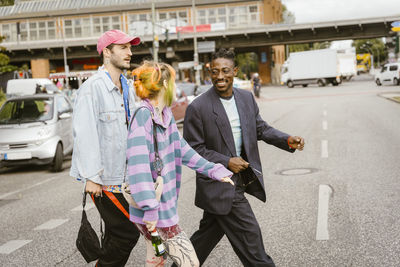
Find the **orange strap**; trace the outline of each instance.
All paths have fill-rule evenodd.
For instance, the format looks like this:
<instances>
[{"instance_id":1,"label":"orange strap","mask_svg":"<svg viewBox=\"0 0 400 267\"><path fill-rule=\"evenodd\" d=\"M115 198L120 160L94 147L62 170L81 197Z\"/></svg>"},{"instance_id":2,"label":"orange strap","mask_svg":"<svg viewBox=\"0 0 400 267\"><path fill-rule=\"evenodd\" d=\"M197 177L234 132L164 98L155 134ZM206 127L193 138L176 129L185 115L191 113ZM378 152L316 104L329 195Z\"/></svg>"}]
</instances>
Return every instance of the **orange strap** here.
<instances>
[{"instance_id":1,"label":"orange strap","mask_svg":"<svg viewBox=\"0 0 400 267\"><path fill-rule=\"evenodd\" d=\"M103 189L103 193L105 193L108 197L121 211L129 220L129 217L130 219L129 214L125 209L114 195L114 194L108 191L104 191Z\"/></svg>"}]
</instances>

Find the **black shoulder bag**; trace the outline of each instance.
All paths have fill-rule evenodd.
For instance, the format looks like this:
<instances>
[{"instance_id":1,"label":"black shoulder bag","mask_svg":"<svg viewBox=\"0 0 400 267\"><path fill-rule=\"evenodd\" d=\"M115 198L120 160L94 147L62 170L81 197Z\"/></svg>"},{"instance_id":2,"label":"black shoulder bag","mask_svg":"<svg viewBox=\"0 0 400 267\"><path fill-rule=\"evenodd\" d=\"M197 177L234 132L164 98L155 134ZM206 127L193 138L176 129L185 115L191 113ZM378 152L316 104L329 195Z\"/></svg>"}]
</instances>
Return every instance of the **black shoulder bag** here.
<instances>
[{"instance_id":1,"label":"black shoulder bag","mask_svg":"<svg viewBox=\"0 0 400 267\"><path fill-rule=\"evenodd\" d=\"M89 221L88 221L85 209L86 201L86 191L83 195L83 200L82 205L83 207L81 224L76 241L76 245L79 251L82 255L86 261L88 263L97 259L100 257L102 251L100 242L96 232L92 227ZM100 219L100 231L103 239L104 234L103 232L101 218Z\"/></svg>"}]
</instances>

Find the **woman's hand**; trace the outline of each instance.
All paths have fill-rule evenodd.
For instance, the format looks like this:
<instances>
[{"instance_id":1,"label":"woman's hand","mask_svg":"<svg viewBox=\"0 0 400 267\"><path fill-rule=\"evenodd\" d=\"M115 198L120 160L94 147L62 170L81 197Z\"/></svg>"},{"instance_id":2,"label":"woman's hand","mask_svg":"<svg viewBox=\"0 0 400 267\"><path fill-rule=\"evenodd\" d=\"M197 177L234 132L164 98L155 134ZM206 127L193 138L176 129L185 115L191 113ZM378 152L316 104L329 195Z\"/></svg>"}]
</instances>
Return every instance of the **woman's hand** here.
<instances>
[{"instance_id":1,"label":"woman's hand","mask_svg":"<svg viewBox=\"0 0 400 267\"><path fill-rule=\"evenodd\" d=\"M148 231L152 232L155 228L157 223L157 221L144 221L146 220L142 221L145 223L148 230Z\"/></svg>"},{"instance_id":2,"label":"woman's hand","mask_svg":"<svg viewBox=\"0 0 400 267\"><path fill-rule=\"evenodd\" d=\"M223 182L227 183L228 182L234 186L234 182L232 181L230 177L223 177L221 180L221 182Z\"/></svg>"}]
</instances>

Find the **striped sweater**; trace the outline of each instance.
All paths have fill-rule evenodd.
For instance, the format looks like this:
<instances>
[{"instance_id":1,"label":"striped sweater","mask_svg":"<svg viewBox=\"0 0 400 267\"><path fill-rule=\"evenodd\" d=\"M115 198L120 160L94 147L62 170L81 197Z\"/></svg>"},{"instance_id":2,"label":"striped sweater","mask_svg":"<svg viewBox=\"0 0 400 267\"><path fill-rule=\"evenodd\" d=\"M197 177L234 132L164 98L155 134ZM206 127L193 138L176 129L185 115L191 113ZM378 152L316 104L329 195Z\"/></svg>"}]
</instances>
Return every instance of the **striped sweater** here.
<instances>
[{"instance_id":1,"label":"striped sweater","mask_svg":"<svg viewBox=\"0 0 400 267\"><path fill-rule=\"evenodd\" d=\"M179 219L177 212L177 203L181 182L182 164L215 180L219 180L224 177L231 176L233 174L222 165L209 162L203 158L193 149L188 144L180 134L178 130L170 108L166 107L163 111L163 121L154 112L153 106L145 99L141 104L148 108L141 108L137 113L130 127L127 143L128 177L132 196L140 209L130 207L130 221L140 224L146 224L142 221L158 221L156 227L167 227L172 226L178 223ZM163 168L161 173L164 181L164 185L160 203L155 198L154 182L157 177L157 173L152 164L155 158L153 138L153 123L150 111L154 114L154 121L156 126L159 155L163 163Z\"/></svg>"}]
</instances>

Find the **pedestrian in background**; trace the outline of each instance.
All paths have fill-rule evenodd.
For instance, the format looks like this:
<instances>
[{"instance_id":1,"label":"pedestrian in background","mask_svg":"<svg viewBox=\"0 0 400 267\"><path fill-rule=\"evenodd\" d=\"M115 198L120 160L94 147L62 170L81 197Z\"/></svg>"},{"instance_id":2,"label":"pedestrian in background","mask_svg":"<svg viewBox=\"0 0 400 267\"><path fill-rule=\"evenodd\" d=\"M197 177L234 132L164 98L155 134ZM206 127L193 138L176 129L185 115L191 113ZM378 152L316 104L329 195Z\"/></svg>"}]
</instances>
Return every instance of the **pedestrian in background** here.
<instances>
[{"instance_id":1,"label":"pedestrian in background","mask_svg":"<svg viewBox=\"0 0 400 267\"><path fill-rule=\"evenodd\" d=\"M131 47L140 43L140 37L131 37L118 30L111 30L102 34L97 43L97 50L104 64L97 73L84 82L78 91L75 102L73 120L74 145L70 175L77 178L85 183L85 192L90 194L105 224L105 233L102 254L95 266L125 266L132 249L136 244L140 235L138 229L129 219L129 206L121 192L121 184L125 181L126 167L127 127L131 115L135 110L135 95L133 89L122 74L123 70L130 68L130 61L132 56Z\"/></svg>"},{"instance_id":2,"label":"pedestrian in background","mask_svg":"<svg viewBox=\"0 0 400 267\"><path fill-rule=\"evenodd\" d=\"M232 183L228 186L232 187L233 183L230 177L232 173L220 164L215 164L206 160L193 150L182 137L179 132L170 108L176 96L175 71L170 65L162 63L146 62L133 72L136 77L135 85L136 93L143 101L129 127L127 156L128 162L128 174L131 194L138 207L130 207L131 220L136 223L140 231L144 235L147 246L146 266L164 266L164 257L155 257L152 246L150 232L156 229L164 243L166 251L173 261L180 266L199 266L198 259L190 241L178 224L177 202L181 185L182 164L200 173L208 183L214 180L218 183ZM154 184L158 176L162 177L164 185L160 201L156 199ZM160 160L162 164L156 164Z\"/></svg>"},{"instance_id":3,"label":"pedestrian in background","mask_svg":"<svg viewBox=\"0 0 400 267\"><path fill-rule=\"evenodd\" d=\"M257 141L260 140L292 153L297 149L302 150L304 146L304 139L297 136L290 136L268 125L261 117L253 95L249 91L233 88L233 79L237 73L238 69L235 65L235 53L221 48L219 51L213 54L210 71L213 87L198 97L188 106L185 117L184 130L184 137L193 148L206 159L223 165L234 173L232 179L235 183L235 187L222 183L206 180L203 174L197 173L195 205L204 210L199 229L190 237L201 265L225 234L228 238L234 250L244 266L275 266L273 261L265 251L260 227L248 201L244 194L246 192L265 202L266 198L262 171Z\"/></svg>"}]
</instances>

